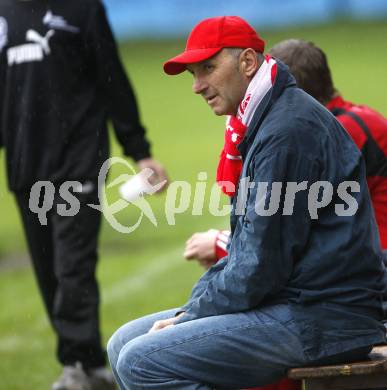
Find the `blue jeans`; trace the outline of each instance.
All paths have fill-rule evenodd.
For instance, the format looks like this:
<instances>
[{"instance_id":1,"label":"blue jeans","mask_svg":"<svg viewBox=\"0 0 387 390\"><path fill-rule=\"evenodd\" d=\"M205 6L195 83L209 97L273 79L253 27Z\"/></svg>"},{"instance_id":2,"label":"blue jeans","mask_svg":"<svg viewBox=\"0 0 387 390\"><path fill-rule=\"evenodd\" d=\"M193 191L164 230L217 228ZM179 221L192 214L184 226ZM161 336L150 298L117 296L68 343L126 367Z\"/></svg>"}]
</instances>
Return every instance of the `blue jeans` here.
<instances>
[{"instance_id":1,"label":"blue jeans","mask_svg":"<svg viewBox=\"0 0 387 390\"><path fill-rule=\"evenodd\" d=\"M152 333L147 333L155 321L172 317L176 314L177 309L154 314L132 321L118 329L108 343L108 357L116 379L121 389L214 389L228 389L245 388L270 384L285 376L290 367L303 366L307 363L294 322L287 305L276 305L239 313L204 318L180 324Z\"/></svg>"}]
</instances>

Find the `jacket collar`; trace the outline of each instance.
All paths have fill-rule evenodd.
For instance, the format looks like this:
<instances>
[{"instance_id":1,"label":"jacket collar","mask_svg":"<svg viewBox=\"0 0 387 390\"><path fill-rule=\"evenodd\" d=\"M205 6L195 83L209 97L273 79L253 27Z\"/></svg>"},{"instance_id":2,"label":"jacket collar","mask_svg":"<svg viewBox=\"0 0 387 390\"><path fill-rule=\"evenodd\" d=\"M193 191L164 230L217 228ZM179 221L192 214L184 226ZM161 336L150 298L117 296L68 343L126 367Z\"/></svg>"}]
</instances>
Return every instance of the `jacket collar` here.
<instances>
[{"instance_id":1,"label":"jacket collar","mask_svg":"<svg viewBox=\"0 0 387 390\"><path fill-rule=\"evenodd\" d=\"M250 146L251 146L256 135L260 125L275 102L286 88L296 86L296 81L289 71L286 65L277 59L277 75L273 86L263 99L256 109L250 124L248 127L246 135L238 147L242 157L244 159Z\"/></svg>"}]
</instances>

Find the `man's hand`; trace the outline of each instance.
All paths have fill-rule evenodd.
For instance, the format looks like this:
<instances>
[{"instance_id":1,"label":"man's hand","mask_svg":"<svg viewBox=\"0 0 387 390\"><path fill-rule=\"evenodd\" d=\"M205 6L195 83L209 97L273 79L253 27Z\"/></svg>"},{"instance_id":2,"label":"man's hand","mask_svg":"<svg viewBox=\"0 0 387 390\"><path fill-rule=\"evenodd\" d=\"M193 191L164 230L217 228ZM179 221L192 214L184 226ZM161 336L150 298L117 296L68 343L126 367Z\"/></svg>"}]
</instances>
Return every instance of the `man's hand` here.
<instances>
[{"instance_id":1,"label":"man's hand","mask_svg":"<svg viewBox=\"0 0 387 390\"><path fill-rule=\"evenodd\" d=\"M206 269L209 269L212 265L216 263L215 244L216 238L219 231L214 229L210 229L209 231L203 232L193 234L190 239L186 243L186 247L184 253L184 257L188 260L196 259L199 263L202 266Z\"/></svg>"},{"instance_id":2,"label":"man's hand","mask_svg":"<svg viewBox=\"0 0 387 390\"><path fill-rule=\"evenodd\" d=\"M160 320L155 322L152 327L149 331L148 333L150 333L163 329L174 326L175 322L181 317L184 315L184 311L177 316L164 320Z\"/></svg>"},{"instance_id":3,"label":"man's hand","mask_svg":"<svg viewBox=\"0 0 387 390\"><path fill-rule=\"evenodd\" d=\"M169 182L169 180L165 170L163 166L157 161L151 158L146 158L138 161L137 160L137 164L140 170L142 170L148 168L153 169L154 173L149 179L149 183L153 185L159 184L161 182L165 181L165 184L156 192L159 193L166 189Z\"/></svg>"}]
</instances>

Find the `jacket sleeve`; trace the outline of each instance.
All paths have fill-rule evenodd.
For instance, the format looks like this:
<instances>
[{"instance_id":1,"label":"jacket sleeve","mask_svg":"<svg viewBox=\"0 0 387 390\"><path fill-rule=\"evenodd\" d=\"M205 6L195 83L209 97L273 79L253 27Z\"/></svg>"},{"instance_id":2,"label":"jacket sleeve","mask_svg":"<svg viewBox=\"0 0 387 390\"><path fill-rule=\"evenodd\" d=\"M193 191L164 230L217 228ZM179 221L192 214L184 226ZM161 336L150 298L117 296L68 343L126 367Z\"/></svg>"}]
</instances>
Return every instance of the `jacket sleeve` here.
<instances>
[{"instance_id":1,"label":"jacket sleeve","mask_svg":"<svg viewBox=\"0 0 387 390\"><path fill-rule=\"evenodd\" d=\"M130 82L126 74L119 56L118 49L107 18L104 7L100 1L96 1L90 16L86 32L86 47L93 57L93 62L95 63L100 97L103 99L107 108L109 117L112 121L116 136L123 148L124 154L132 157L136 160L148 157L150 157L150 146L145 134L145 130L140 121L138 106L134 92Z\"/></svg>"},{"instance_id":2,"label":"jacket sleeve","mask_svg":"<svg viewBox=\"0 0 387 390\"><path fill-rule=\"evenodd\" d=\"M252 175L255 186L249 193L244 216L239 217L240 221L231 240L227 261L223 261L220 267L215 270L211 269L200 281L201 288L195 287L194 293L189 301L183 308L186 312L177 323L184 322L205 317L244 311L256 307L266 299L274 298L287 284L293 269L293 265L307 244L311 222L308 210L308 198L307 191L298 192L294 203L294 212L290 215L283 215L284 207L283 197L281 197L278 211L269 216L262 216L261 212L257 213L254 206L263 199L267 206L271 195L275 199L274 191L270 191L271 184L275 182L279 183L310 181L317 175L317 165L305 156L301 156L296 152L287 148L279 148L275 152L264 155L257 154L254 161ZM261 182L267 182L269 190L263 198L257 184Z\"/></svg>"},{"instance_id":3,"label":"jacket sleeve","mask_svg":"<svg viewBox=\"0 0 387 390\"><path fill-rule=\"evenodd\" d=\"M183 312L189 308L191 302L196 299L200 297L205 291L209 282L214 274L218 272L223 269L226 266L227 262L227 257L224 257L219 261L212 266L206 273L204 273L197 283L195 285L192 290L189 302L185 305L182 308Z\"/></svg>"}]
</instances>

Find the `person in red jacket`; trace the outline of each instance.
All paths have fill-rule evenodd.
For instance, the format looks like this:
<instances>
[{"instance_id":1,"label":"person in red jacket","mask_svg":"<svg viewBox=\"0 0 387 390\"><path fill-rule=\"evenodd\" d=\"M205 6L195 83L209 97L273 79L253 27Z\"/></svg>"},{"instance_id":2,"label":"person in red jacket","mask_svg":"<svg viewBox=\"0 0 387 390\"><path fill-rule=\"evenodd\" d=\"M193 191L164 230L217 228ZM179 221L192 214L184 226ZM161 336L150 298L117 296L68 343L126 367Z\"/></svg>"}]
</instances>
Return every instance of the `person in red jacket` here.
<instances>
[{"instance_id":1,"label":"person in red jacket","mask_svg":"<svg viewBox=\"0 0 387 390\"><path fill-rule=\"evenodd\" d=\"M322 104L326 106L349 133L363 154L366 165L368 185L379 230L382 249L387 250L387 119L379 113L365 105L355 104L345 100L335 88L333 82L325 53L312 43L294 39L290 39L279 43L271 49L270 54L279 59L289 66L291 73L295 76L298 86L314 97Z\"/></svg>"},{"instance_id":2,"label":"person in red jacket","mask_svg":"<svg viewBox=\"0 0 387 390\"><path fill-rule=\"evenodd\" d=\"M355 104L344 99L334 86L331 73L325 53L313 43L295 39L289 39L276 44L268 53L288 65L297 82L298 86L312 96L327 108L346 129L362 152L366 164L367 180L378 226L382 248L387 252L387 119L379 113L365 105ZM227 255L227 245L229 232L212 229L206 232L196 233L187 241L184 255L187 260L196 259L205 268L209 268L221 258ZM298 382L285 379L279 383L253 390L300 390L302 385Z\"/></svg>"}]
</instances>

